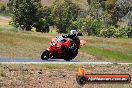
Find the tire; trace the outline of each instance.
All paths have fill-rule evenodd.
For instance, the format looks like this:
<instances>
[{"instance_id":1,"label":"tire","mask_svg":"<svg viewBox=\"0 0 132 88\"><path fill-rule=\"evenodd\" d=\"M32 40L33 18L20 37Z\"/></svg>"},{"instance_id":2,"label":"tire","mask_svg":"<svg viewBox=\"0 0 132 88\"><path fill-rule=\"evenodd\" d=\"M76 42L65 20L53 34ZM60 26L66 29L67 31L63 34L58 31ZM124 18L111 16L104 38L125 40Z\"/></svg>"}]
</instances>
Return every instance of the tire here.
<instances>
[{"instance_id":1,"label":"tire","mask_svg":"<svg viewBox=\"0 0 132 88\"><path fill-rule=\"evenodd\" d=\"M48 60L49 58L49 52L50 51L46 50L42 53L41 58L43 60Z\"/></svg>"},{"instance_id":2,"label":"tire","mask_svg":"<svg viewBox=\"0 0 132 88\"><path fill-rule=\"evenodd\" d=\"M78 54L78 50L76 50L74 54L75 55L70 55L70 53L69 53L68 57L64 58L65 61L69 61L75 58ZM68 51L70 52L72 51Z\"/></svg>"},{"instance_id":3,"label":"tire","mask_svg":"<svg viewBox=\"0 0 132 88\"><path fill-rule=\"evenodd\" d=\"M73 56L72 54L72 59L74 59L78 54L78 50L76 50L74 54Z\"/></svg>"},{"instance_id":4,"label":"tire","mask_svg":"<svg viewBox=\"0 0 132 88\"><path fill-rule=\"evenodd\" d=\"M83 76L78 76L76 79L77 83L82 86L86 84L87 83L87 79Z\"/></svg>"},{"instance_id":5,"label":"tire","mask_svg":"<svg viewBox=\"0 0 132 88\"><path fill-rule=\"evenodd\" d=\"M63 60L68 61L72 60L70 59L64 58L66 59Z\"/></svg>"},{"instance_id":6,"label":"tire","mask_svg":"<svg viewBox=\"0 0 132 88\"><path fill-rule=\"evenodd\" d=\"M66 56L64 59L65 61L69 61L72 60L72 56L71 58L70 55Z\"/></svg>"}]
</instances>

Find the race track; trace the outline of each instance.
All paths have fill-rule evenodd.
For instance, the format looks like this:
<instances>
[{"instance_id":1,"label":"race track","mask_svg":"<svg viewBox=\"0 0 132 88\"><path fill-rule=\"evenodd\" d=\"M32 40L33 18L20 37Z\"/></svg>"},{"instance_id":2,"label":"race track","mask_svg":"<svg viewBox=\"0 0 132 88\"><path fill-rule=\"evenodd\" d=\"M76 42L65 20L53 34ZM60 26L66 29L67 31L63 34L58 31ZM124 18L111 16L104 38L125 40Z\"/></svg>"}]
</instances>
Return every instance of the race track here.
<instances>
[{"instance_id":1,"label":"race track","mask_svg":"<svg viewBox=\"0 0 132 88\"><path fill-rule=\"evenodd\" d=\"M60 59L54 59L50 60L52 59L46 60L37 59L25 58L0 58L0 64L96 64L94 65L99 64L132 64L132 63L119 63L105 62L98 62L84 61L72 60L68 62L64 61L66 60Z\"/></svg>"}]
</instances>

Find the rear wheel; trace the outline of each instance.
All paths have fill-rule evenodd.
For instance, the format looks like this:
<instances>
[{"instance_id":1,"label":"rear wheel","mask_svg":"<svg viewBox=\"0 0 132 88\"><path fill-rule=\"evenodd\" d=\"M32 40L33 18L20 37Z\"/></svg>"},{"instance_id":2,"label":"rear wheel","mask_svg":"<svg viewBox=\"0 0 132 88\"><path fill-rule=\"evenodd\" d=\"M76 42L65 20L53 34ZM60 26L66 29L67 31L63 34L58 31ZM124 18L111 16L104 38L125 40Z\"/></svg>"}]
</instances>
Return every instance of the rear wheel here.
<instances>
[{"instance_id":1,"label":"rear wheel","mask_svg":"<svg viewBox=\"0 0 132 88\"><path fill-rule=\"evenodd\" d=\"M64 58L65 61L69 61L75 58L78 54L78 50L75 51L74 54L70 54L72 53L69 49L68 54L68 56Z\"/></svg>"},{"instance_id":2,"label":"rear wheel","mask_svg":"<svg viewBox=\"0 0 132 88\"><path fill-rule=\"evenodd\" d=\"M49 58L49 52L50 51L46 50L42 53L41 58L43 60L48 60Z\"/></svg>"},{"instance_id":3,"label":"rear wheel","mask_svg":"<svg viewBox=\"0 0 132 88\"><path fill-rule=\"evenodd\" d=\"M65 61L69 61L72 60L72 57L69 55L65 56L64 59Z\"/></svg>"},{"instance_id":4,"label":"rear wheel","mask_svg":"<svg viewBox=\"0 0 132 88\"><path fill-rule=\"evenodd\" d=\"M72 56L72 60L73 59L78 55L78 50L76 50Z\"/></svg>"},{"instance_id":5,"label":"rear wheel","mask_svg":"<svg viewBox=\"0 0 132 88\"><path fill-rule=\"evenodd\" d=\"M70 61L72 59L67 58L69 59L65 58L64 60L66 61Z\"/></svg>"}]
</instances>

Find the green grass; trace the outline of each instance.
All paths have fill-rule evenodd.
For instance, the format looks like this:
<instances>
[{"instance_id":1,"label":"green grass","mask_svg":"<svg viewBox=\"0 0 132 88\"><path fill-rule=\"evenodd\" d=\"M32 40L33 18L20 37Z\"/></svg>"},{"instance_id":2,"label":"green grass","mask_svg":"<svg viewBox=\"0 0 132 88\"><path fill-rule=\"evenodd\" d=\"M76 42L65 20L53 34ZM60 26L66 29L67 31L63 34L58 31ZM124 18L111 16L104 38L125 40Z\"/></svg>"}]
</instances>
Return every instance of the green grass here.
<instances>
[{"instance_id":1,"label":"green grass","mask_svg":"<svg viewBox=\"0 0 132 88\"><path fill-rule=\"evenodd\" d=\"M120 52L112 51L101 48L97 48L90 46L88 46L80 50L83 52L86 52L95 56L99 59L109 61L115 61L122 62L120 61L125 62L132 62L132 55L126 54Z\"/></svg>"},{"instance_id":2,"label":"green grass","mask_svg":"<svg viewBox=\"0 0 132 88\"><path fill-rule=\"evenodd\" d=\"M3 57L24 57L35 58L39 58L40 56L40 55L44 49L47 49L45 48L49 46L48 45L49 41L51 40L45 37L34 36L30 34L18 32L19 33L13 32L0 32L0 56ZM44 34L43 36L45 36Z\"/></svg>"},{"instance_id":3,"label":"green grass","mask_svg":"<svg viewBox=\"0 0 132 88\"><path fill-rule=\"evenodd\" d=\"M90 37L86 37L84 38L87 42L87 45L79 51L96 56L96 58L100 60L119 62L132 62L132 39L118 39L106 38Z\"/></svg>"},{"instance_id":4,"label":"green grass","mask_svg":"<svg viewBox=\"0 0 132 88\"><path fill-rule=\"evenodd\" d=\"M18 30L20 29L14 27L10 25L7 25L3 26L5 25L0 25L0 32L14 32L12 31L17 32L22 30Z\"/></svg>"}]
</instances>

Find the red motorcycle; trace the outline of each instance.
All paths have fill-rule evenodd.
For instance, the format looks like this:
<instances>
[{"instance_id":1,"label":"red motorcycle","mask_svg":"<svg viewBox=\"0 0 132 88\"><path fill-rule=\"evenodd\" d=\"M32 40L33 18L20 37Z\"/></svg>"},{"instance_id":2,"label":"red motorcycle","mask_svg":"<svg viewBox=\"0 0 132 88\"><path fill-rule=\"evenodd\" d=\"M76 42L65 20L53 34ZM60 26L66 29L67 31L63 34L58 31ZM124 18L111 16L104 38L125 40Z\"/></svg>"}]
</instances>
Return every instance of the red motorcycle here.
<instances>
[{"instance_id":1,"label":"red motorcycle","mask_svg":"<svg viewBox=\"0 0 132 88\"><path fill-rule=\"evenodd\" d=\"M70 39L61 37L56 37L55 39L54 37L50 43L49 42L50 46L50 47L42 53L41 58L43 60L48 60L49 58L52 59L63 59L67 61L69 61L73 59L77 56L78 52L78 49L80 48L76 48L73 54L69 53L72 52L68 50L70 50L69 47L71 46L71 42ZM83 46L84 44L85 46L85 43L82 39L80 42L80 46L79 47Z\"/></svg>"}]
</instances>

